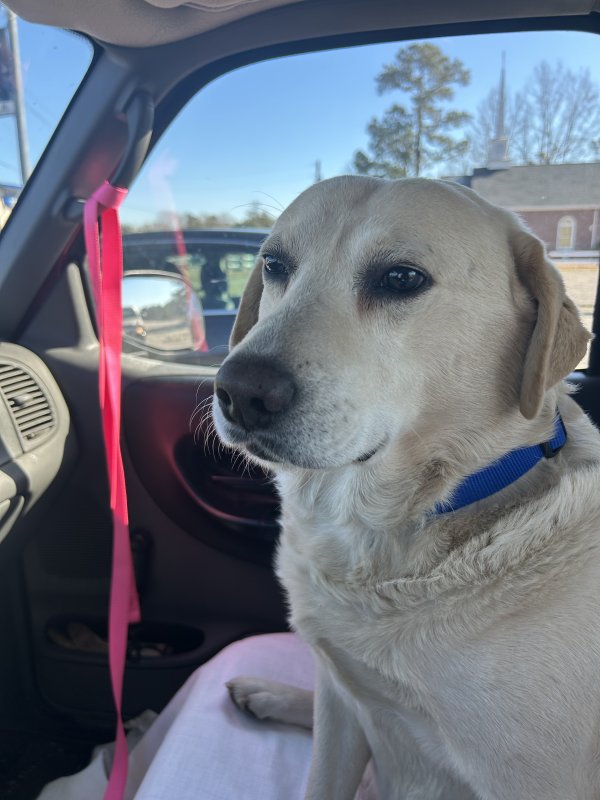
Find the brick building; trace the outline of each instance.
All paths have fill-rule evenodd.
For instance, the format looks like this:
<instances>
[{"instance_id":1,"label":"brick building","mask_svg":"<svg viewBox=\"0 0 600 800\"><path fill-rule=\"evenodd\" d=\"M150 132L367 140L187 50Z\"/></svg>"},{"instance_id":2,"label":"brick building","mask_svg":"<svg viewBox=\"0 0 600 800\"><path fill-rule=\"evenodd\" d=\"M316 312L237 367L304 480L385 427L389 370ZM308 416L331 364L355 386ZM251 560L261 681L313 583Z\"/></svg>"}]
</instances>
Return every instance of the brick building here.
<instances>
[{"instance_id":1,"label":"brick building","mask_svg":"<svg viewBox=\"0 0 600 800\"><path fill-rule=\"evenodd\" d=\"M560 271L568 294L578 307L584 324L591 329L599 277L600 249L600 162L541 165L513 165L509 156L509 139L505 126L505 69L503 60L499 88L494 137L489 143L487 163L484 167L474 169L471 175L454 176L448 179L470 187L486 200L516 212L536 235L545 243L548 253ZM583 368L587 363L587 354L578 367Z\"/></svg>"},{"instance_id":2,"label":"brick building","mask_svg":"<svg viewBox=\"0 0 600 800\"><path fill-rule=\"evenodd\" d=\"M475 169L471 175L456 176L449 179L472 188L485 199L516 212L544 243L551 257L564 263L573 261L598 262L600 243L600 162L541 165L512 165L509 155L509 135L505 128L505 65L503 56L498 92L494 137L489 141L487 163L484 167Z\"/></svg>"},{"instance_id":3,"label":"brick building","mask_svg":"<svg viewBox=\"0 0 600 800\"><path fill-rule=\"evenodd\" d=\"M597 259L600 245L600 161L590 163L543 165L510 166L499 169L476 169L471 176L461 176L458 181L472 188L485 199L515 211L538 236L544 241L551 256L559 260L582 259Z\"/></svg>"}]
</instances>

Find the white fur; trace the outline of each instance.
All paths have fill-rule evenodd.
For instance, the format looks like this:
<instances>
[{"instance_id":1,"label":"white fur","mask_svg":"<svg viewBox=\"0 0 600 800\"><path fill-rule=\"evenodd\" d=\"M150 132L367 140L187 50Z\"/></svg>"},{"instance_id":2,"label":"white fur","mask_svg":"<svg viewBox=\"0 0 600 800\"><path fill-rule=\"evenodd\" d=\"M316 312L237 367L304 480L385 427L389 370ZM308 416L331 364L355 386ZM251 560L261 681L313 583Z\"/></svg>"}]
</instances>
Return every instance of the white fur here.
<instances>
[{"instance_id":1,"label":"white fur","mask_svg":"<svg viewBox=\"0 0 600 800\"><path fill-rule=\"evenodd\" d=\"M307 799L351 800L368 759L372 756L382 800L600 800L600 436L560 383L546 389L540 413L529 421L519 411L519 391L536 308L517 276L510 242L522 229L515 218L462 189L431 181L386 182L346 178L324 182L309 190L286 211L273 231L294 253L298 266L284 290L264 285L258 321L229 357L238 359L260 353L285 361L301 387L298 402L265 440L277 458L270 462L282 499L282 533L276 571L289 596L291 623L313 648L319 666L315 702L315 751ZM563 451L498 494L451 514L435 516L429 512L469 473L515 447L550 439L555 408L559 406L570 437ZM365 311L357 306L356 277L367 252L388 247L425 266L435 285L418 298ZM261 715L307 724L306 701L283 688L240 685L240 706L252 705L252 693L260 693ZM244 444L214 404L215 424L226 443ZM363 464L356 459L377 446L377 452Z\"/></svg>"}]
</instances>

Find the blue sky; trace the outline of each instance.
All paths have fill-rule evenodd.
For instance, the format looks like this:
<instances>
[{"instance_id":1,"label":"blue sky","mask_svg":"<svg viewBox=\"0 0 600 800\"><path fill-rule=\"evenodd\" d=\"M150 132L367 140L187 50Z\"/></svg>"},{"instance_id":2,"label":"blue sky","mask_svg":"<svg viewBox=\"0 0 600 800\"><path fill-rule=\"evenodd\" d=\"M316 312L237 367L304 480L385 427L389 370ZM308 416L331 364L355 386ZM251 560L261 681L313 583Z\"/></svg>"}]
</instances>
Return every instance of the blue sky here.
<instances>
[{"instance_id":1,"label":"blue sky","mask_svg":"<svg viewBox=\"0 0 600 800\"><path fill-rule=\"evenodd\" d=\"M392 94L377 96L374 79L384 63L391 61L401 43L394 43L295 56L253 65L219 78L196 95L164 135L135 184L123 208L123 221L138 224L152 219L162 210L199 213L226 213L239 219L252 201L282 207L313 181L315 162L319 158L324 178L348 171L354 150L367 146L366 125L373 115L380 115L395 99ZM437 39L437 43L447 55L461 59L471 72L470 86L457 89L453 106L472 112L498 79L502 52L506 53L508 86L517 91L540 60L561 61L571 69L589 68L595 81L600 82L600 40L589 34L562 32L539 33L507 34ZM19 22L31 157L35 162L86 69L92 52L86 41L67 33ZM18 181L16 140L13 119L0 117L0 181Z\"/></svg>"},{"instance_id":2,"label":"blue sky","mask_svg":"<svg viewBox=\"0 0 600 800\"><path fill-rule=\"evenodd\" d=\"M92 55L91 45L83 37L44 26L32 25L19 20L18 25L31 165L36 163L89 65ZM0 117L0 182L16 183L20 182L16 131L13 117ZM0 9L0 26L4 25L6 19L4 11Z\"/></svg>"}]
</instances>

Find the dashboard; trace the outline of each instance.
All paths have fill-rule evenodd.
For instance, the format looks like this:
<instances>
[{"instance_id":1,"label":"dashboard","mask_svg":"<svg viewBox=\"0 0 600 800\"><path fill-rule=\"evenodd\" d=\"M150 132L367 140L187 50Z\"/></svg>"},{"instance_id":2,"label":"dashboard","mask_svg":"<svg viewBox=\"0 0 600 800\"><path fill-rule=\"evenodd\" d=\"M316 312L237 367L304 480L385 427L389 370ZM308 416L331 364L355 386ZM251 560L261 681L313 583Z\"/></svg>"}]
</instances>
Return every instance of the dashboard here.
<instances>
[{"instance_id":1,"label":"dashboard","mask_svg":"<svg viewBox=\"0 0 600 800\"><path fill-rule=\"evenodd\" d=\"M53 483L72 453L73 439L68 408L60 390L50 371L38 356L23 347L9 343L0 342L0 542L6 537L20 517L24 516Z\"/></svg>"}]
</instances>

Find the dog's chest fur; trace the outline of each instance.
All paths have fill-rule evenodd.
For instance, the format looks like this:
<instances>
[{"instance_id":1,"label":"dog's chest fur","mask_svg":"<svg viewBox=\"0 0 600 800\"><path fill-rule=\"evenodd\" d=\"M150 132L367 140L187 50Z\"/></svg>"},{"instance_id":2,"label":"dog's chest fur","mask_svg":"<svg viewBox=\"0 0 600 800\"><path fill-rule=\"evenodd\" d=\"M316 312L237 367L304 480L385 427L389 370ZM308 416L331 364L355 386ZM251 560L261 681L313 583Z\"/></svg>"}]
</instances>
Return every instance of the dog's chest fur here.
<instances>
[{"instance_id":1,"label":"dog's chest fur","mask_svg":"<svg viewBox=\"0 0 600 800\"><path fill-rule=\"evenodd\" d=\"M320 484L318 490L291 493L284 504L283 533L277 558L278 575L289 595L292 624L327 663L341 690L356 707L374 750L382 751L377 739L385 741L387 749L405 752L417 743L420 751L439 766L452 770L453 765L437 720L439 699L431 689L436 675L452 656L451 649L437 634L446 614L440 614L435 589L431 591L423 580L405 579L400 590L373 589L378 584L402 575L436 556L418 541L418 532L411 526L393 536L369 528L364 521L378 515L361 504L358 496L337 496L336 486Z\"/></svg>"},{"instance_id":2,"label":"dog's chest fur","mask_svg":"<svg viewBox=\"0 0 600 800\"><path fill-rule=\"evenodd\" d=\"M334 481L317 480L314 487L282 485L283 504L282 523L283 531L277 559L278 575L289 595L292 623L314 647L325 641L347 654L359 654L363 663L402 681L401 669L410 675L415 636L420 640L422 649L424 632L438 624L448 611L440 608L435 578L430 581L426 577L448 551L416 524L389 523L390 529L374 526L371 522L398 518L391 501L386 514L385 501L378 498L361 499L343 480L339 488ZM454 617L457 611L456 603L448 598ZM387 660L394 665L387 670L384 666ZM466 596L475 590L465 587Z\"/></svg>"},{"instance_id":3,"label":"dog's chest fur","mask_svg":"<svg viewBox=\"0 0 600 800\"><path fill-rule=\"evenodd\" d=\"M354 703L374 751L387 752L387 769L393 771L394 753L413 745L431 762L469 782L478 775L487 786L505 785L510 775L511 747L524 750L542 743L544 748L527 756L550 769L557 759L572 764L585 740L597 741L597 713L577 723L578 730L559 730L555 719L547 714L547 686L560 686L553 706L557 719L569 718L568 706L583 707L590 699L577 696L581 685L590 685L600 653L597 619L600 614L600 592L570 593L569 586L587 582L597 587L598 553L598 472L576 476L518 518L506 517L501 525L473 536L456 552L443 552L443 524L434 536L420 528L381 532L368 528L351 492L342 503L333 486L299 490L283 484L283 531L276 568L289 597L292 624L326 664L344 695ZM525 702L531 711L515 730L514 724ZM513 545L509 532L512 525L520 532ZM504 742L509 742L505 762L500 751ZM544 657L546 647L555 652L552 661ZM553 517L553 497L561 499ZM516 663L511 652L520 652Z\"/></svg>"}]
</instances>

